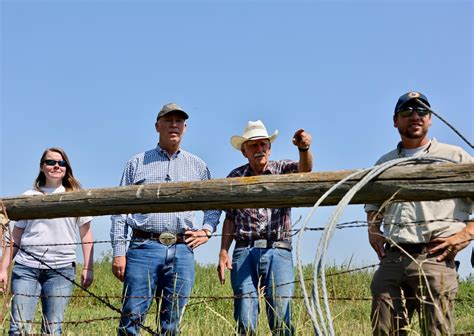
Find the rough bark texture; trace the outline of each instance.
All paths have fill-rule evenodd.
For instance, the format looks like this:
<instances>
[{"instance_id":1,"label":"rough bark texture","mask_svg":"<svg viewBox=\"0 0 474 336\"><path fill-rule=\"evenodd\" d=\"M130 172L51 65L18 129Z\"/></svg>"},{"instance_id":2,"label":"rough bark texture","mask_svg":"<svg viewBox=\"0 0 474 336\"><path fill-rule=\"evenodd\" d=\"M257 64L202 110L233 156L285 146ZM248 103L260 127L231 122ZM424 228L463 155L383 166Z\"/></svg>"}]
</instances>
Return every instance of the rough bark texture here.
<instances>
[{"instance_id":1,"label":"rough bark texture","mask_svg":"<svg viewBox=\"0 0 474 336\"><path fill-rule=\"evenodd\" d=\"M3 203L10 219L52 218L69 216L102 215L121 213L138 213L254 207L305 207L312 206L322 194L337 182L355 171L345 171L275 175L190 182L178 182L87 190L58 194L4 198ZM419 201L469 197L474 199L474 164L432 164L395 167L386 171L364 187L352 200L351 204L380 203L396 194L395 199ZM343 185L324 201L322 205L335 205L346 192L360 180L360 175Z\"/></svg>"}]
</instances>

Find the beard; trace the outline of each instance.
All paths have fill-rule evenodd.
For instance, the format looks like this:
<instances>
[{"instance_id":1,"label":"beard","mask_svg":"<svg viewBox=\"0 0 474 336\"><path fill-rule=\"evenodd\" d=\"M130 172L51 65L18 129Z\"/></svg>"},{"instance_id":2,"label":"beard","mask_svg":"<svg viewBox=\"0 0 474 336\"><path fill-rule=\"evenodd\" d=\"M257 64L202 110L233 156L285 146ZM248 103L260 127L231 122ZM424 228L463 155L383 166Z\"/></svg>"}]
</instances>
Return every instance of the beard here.
<instances>
[{"instance_id":1,"label":"beard","mask_svg":"<svg viewBox=\"0 0 474 336\"><path fill-rule=\"evenodd\" d=\"M420 129L422 130L413 131L411 127L408 127L404 129L398 129L401 136L403 136L409 139L422 139L426 136L428 132L428 128L424 126Z\"/></svg>"}]
</instances>

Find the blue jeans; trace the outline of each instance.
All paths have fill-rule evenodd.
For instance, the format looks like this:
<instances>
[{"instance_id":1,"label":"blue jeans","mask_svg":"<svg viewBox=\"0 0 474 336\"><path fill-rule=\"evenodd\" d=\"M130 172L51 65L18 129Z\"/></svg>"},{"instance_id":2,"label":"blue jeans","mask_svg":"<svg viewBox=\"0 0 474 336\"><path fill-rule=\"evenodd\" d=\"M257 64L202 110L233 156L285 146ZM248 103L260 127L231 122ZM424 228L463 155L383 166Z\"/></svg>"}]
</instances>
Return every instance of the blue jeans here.
<instances>
[{"instance_id":1,"label":"blue jeans","mask_svg":"<svg viewBox=\"0 0 474 336\"><path fill-rule=\"evenodd\" d=\"M57 271L64 275L67 279L50 269L43 269L33 268L15 263L12 273L11 280L11 289L13 294L12 307L12 315L9 333L11 335L28 334L32 333L32 321L33 321L39 296L41 296L42 312L42 323L41 332L44 334L62 334L62 323L65 310L72 292L73 286L72 282L75 278L75 267L58 268Z\"/></svg>"},{"instance_id":2,"label":"blue jeans","mask_svg":"<svg viewBox=\"0 0 474 336\"><path fill-rule=\"evenodd\" d=\"M145 324L146 315L152 303L152 299L156 295L157 305L160 309L159 313L161 334L172 335L178 334L179 321L192 289L195 273L193 251L185 244L178 244L167 246L153 240L132 240L126 255L126 267L123 292L124 299L122 315L118 332L119 335L137 335L141 329L138 323Z\"/></svg>"},{"instance_id":3,"label":"blue jeans","mask_svg":"<svg viewBox=\"0 0 474 336\"><path fill-rule=\"evenodd\" d=\"M294 290L294 273L292 253L288 250L276 248L267 249L243 247L234 249L231 276L232 288L236 297L234 301L234 317L238 324L238 333L242 335L252 335L256 333L256 327L259 310L258 293L258 285L260 279L260 286L264 288L265 302L269 325L273 335L294 335L294 328L291 323L291 300Z\"/></svg>"}]
</instances>

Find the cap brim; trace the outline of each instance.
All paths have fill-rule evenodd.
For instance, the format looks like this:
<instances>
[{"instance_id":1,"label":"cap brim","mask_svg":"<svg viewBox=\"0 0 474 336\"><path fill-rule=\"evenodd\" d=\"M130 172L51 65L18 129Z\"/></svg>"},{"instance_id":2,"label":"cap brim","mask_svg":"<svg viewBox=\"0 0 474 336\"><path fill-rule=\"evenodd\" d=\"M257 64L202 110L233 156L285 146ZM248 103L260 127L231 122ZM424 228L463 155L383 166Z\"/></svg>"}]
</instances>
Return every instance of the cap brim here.
<instances>
[{"instance_id":1,"label":"cap brim","mask_svg":"<svg viewBox=\"0 0 474 336\"><path fill-rule=\"evenodd\" d=\"M420 102L423 103L429 107L430 107L430 105L428 101L424 99L419 97L415 97L408 100L401 104L394 113L397 114L405 108L414 102L418 105L421 105Z\"/></svg>"},{"instance_id":2,"label":"cap brim","mask_svg":"<svg viewBox=\"0 0 474 336\"><path fill-rule=\"evenodd\" d=\"M168 111L164 113L161 113L159 114L157 119L161 118L162 117L171 113L176 112L180 113L184 116L185 120L189 119L189 115L184 111L182 110L176 109L174 110Z\"/></svg>"}]
</instances>

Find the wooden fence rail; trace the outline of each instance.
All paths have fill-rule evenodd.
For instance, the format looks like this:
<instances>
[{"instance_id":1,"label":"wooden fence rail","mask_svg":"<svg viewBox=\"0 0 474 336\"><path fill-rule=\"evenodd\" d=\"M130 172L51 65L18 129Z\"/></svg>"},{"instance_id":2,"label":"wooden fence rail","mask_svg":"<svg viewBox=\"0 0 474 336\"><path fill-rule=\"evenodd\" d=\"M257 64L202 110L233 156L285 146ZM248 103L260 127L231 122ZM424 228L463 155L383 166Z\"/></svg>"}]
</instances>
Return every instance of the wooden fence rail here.
<instances>
[{"instance_id":1,"label":"wooden fence rail","mask_svg":"<svg viewBox=\"0 0 474 336\"><path fill-rule=\"evenodd\" d=\"M355 171L352 170L343 171L278 175L266 175L262 176L189 182L174 182L144 185L85 190L67 193L3 198L3 204L10 219L55 218L69 216L102 215L125 213L169 212L191 210L224 209L250 207L303 207L312 206L322 194L337 182ZM468 197L474 199L474 164L431 164L426 165L397 166L386 171L364 187L352 200L351 204L381 203L396 193L396 199L418 201ZM346 192L361 179L361 175L351 179L326 199L322 205L335 205Z\"/></svg>"}]
</instances>

